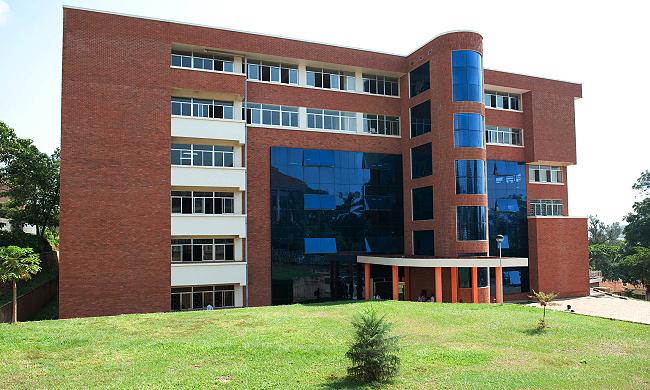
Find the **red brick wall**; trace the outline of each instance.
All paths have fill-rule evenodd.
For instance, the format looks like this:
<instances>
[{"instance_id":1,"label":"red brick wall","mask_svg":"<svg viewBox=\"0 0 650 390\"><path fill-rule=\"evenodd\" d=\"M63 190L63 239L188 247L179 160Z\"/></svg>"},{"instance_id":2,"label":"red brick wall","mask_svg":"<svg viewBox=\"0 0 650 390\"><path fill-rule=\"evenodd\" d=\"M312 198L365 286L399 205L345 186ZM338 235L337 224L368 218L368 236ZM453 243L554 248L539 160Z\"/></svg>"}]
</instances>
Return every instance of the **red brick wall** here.
<instances>
[{"instance_id":1,"label":"red brick wall","mask_svg":"<svg viewBox=\"0 0 650 390\"><path fill-rule=\"evenodd\" d=\"M60 261L60 318L170 310L170 225L169 202L170 168L169 152L170 138L170 90L164 76L169 72L169 44L149 39L148 23L134 23L131 19L66 9L64 15L62 98Z\"/></svg>"},{"instance_id":2,"label":"red brick wall","mask_svg":"<svg viewBox=\"0 0 650 390\"><path fill-rule=\"evenodd\" d=\"M561 297L582 296L589 295L589 267L587 229L587 218L549 217L528 218L529 238L529 265L531 289L538 291L559 293Z\"/></svg>"},{"instance_id":3,"label":"red brick wall","mask_svg":"<svg viewBox=\"0 0 650 390\"><path fill-rule=\"evenodd\" d=\"M411 139L410 130L402 132L402 153L408 163L404 169L405 253L412 254L412 230L434 230L435 256L454 257L459 253L470 252L487 252L487 241L457 241L456 206L487 205L487 195L456 195L455 170L455 159L486 159L486 149L454 148L454 137L453 114L457 112L473 112L484 114L485 109L481 103L465 102L452 102L451 54L452 50L474 50L482 53L482 37L477 33L462 32L441 35L419 49L408 57L410 71L429 61L430 79L430 89L413 98L402 100L402 118L410 118L410 108L427 100L431 101L432 131ZM412 189L432 185L434 189L434 220L412 221ZM432 143L432 175L411 180L410 152L412 148L430 142ZM407 75L401 81L402 87L401 96L409 96Z\"/></svg>"}]
</instances>

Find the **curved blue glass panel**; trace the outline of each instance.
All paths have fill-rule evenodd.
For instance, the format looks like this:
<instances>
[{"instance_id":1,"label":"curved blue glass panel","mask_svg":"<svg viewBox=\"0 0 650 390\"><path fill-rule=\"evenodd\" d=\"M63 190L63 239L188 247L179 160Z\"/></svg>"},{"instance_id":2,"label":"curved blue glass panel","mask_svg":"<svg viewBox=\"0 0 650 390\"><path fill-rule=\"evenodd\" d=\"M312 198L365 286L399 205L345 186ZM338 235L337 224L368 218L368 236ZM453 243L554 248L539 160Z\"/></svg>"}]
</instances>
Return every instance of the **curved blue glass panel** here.
<instances>
[{"instance_id":1,"label":"curved blue glass panel","mask_svg":"<svg viewBox=\"0 0 650 390\"><path fill-rule=\"evenodd\" d=\"M474 240L486 240L486 214L484 206L457 206L457 238L459 241Z\"/></svg>"},{"instance_id":2,"label":"curved blue glass panel","mask_svg":"<svg viewBox=\"0 0 650 390\"><path fill-rule=\"evenodd\" d=\"M455 164L456 166L456 194L486 194L485 181L485 162L482 160L456 160Z\"/></svg>"},{"instance_id":3,"label":"curved blue glass panel","mask_svg":"<svg viewBox=\"0 0 650 390\"><path fill-rule=\"evenodd\" d=\"M483 102L483 87L482 66L481 55L477 52L469 50L452 51L452 73L453 95L453 101L468 101Z\"/></svg>"},{"instance_id":4,"label":"curved blue glass panel","mask_svg":"<svg viewBox=\"0 0 650 390\"><path fill-rule=\"evenodd\" d=\"M483 119L482 115L474 113L456 113L454 116L454 133L455 147L460 147L483 148L484 144Z\"/></svg>"}]
</instances>

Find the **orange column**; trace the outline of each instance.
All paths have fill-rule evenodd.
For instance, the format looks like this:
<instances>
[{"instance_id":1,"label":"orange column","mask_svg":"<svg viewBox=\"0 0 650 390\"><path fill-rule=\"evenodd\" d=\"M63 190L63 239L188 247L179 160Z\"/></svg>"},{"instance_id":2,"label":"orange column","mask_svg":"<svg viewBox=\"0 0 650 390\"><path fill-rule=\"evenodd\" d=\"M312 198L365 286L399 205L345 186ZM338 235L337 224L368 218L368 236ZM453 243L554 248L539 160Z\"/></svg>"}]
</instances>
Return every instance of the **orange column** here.
<instances>
[{"instance_id":1,"label":"orange column","mask_svg":"<svg viewBox=\"0 0 650 390\"><path fill-rule=\"evenodd\" d=\"M410 298L410 274L409 276L410 271L409 267L404 266L404 279L405 283L404 288L404 300L409 302Z\"/></svg>"},{"instance_id":2,"label":"orange column","mask_svg":"<svg viewBox=\"0 0 650 390\"><path fill-rule=\"evenodd\" d=\"M502 275L502 268L500 267L496 267L495 270L495 279L496 287L495 285L496 302L498 303L502 303L501 300L501 291L502 283L501 285Z\"/></svg>"},{"instance_id":3,"label":"orange column","mask_svg":"<svg viewBox=\"0 0 650 390\"><path fill-rule=\"evenodd\" d=\"M366 263L365 265L364 263L364 280L365 285L364 287L365 297L366 301L371 299L370 290L370 264Z\"/></svg>"},{"instance_id":4,"label":"orange column","mask_svg":"<svg viewBox=\"0 0 650 390\"><path fill-rule=\"evenodd\" d=\"M399 300L398 285L398 266L392 266L392 284L393 300Z\"/></svg>"},{"instance_id":5,"label":"orange column","mask_svg":"<svg viewBox=\"0 0 650 390\"><path fill-rule=\"evenodd\" d=\"M436 267L434 268L435 276L435 301L438 302L442 302L442 271L441 267Z\"/></svg>"},{"instance_id":6,"label":"orange column","mask_svg":"<svg viewBox=\"0 0 650 390\"><path fill-rule=\"evenodd\" d=\"M478 288L477 267L473 267L471 268L472 286L472 302L474 303L478 303Z\"/></svg>"},{"instance_id":7,"label":"orange column","mask_svg":"<svg viewBox=\"0 0 650 390\"><path fill-rule=\"evenodd\" d=\"M452 267L451 270L451 285L452 303L457 303L458 301L458 268L456 267Z\"/></svg>"}]
</instances>

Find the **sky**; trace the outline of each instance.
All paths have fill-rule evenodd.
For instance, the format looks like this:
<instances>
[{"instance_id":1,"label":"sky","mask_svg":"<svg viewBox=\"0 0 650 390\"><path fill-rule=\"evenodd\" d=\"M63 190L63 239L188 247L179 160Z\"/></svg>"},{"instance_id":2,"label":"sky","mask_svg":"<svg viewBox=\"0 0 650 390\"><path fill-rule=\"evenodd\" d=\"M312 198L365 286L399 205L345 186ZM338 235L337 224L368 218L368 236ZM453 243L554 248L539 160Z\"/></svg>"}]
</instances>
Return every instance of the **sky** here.
<instances>
[{"instance_id":1,"label":"sky","mask_svg":"<svg viewBox=\"0 0 650 390\"><path fill-rule=\"evenodd\" d=\"M647 112L645 97L650 89L650 77L644 73L650 56L644 54L650 33L647 29L650 0L605 2L556 0L507 2L433 0L398 2L358 1L283 1L113 0L68 0L64 3L56 0L0 0L0 119L15 130L19 137L32 139L41 151L50 153L60 145L61 111L61 68L63 5L281 36L404 55L408 54L441 33L457 30L473 30L483 35L484 68L581 83L584 97L575 102L578 165L568 167L569 214L573 216L595 215L608 224L619 222L632 208L636 192L630 188L642 172L650 168L650 122L643 119Z\"/></svg>"}]
</instances>

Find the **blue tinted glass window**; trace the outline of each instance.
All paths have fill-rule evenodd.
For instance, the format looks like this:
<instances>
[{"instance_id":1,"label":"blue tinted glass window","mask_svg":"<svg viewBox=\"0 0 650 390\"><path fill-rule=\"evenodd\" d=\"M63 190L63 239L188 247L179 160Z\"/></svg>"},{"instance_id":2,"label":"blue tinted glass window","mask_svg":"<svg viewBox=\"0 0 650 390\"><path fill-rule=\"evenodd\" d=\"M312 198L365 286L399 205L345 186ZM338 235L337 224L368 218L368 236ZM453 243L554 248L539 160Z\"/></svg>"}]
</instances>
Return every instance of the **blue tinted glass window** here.
<instances>
[{"instance_id":1,"label":"blue tinted glass window","mask_svg":"<svg viewBox=\"0 0 650 390\"><path fill-rule=\"evenodd\" d=\"M304 241L305 249L305 253L322 253L321 246L321 239L319 238L305 238Z\"/></svg>"},{"instance_id":2,"label":"blue tinted glass window","mask_svg":"<svg viewBox=\"0 0 650 390\"><path fill-rule=\"evenodd\" d=\"M287 163L287 149L285 148L277 148L273 147L272 149L271 147L271 164L275 166L280 165L286 165Z\"/></svg>"},{"instance_id":3,"label":"blue tinted glass window","mask_svg":"<svg viewBox=\"0 0 650 390\"><path fill-rule=\"evenodd\" d=\"M320 201L320 195L312 194L305 194L304 197L304 206L306 210L313 209L319 209L321 208Z\"/></svg>"},{"instance_id":4,"label":"blue tinted glass window","mask_svg":"<svg viewBox=\"0 0 650 390\"><path fill-rule=\"evenodd\" d=\"M409 76L410 82L410 92L411 98L429 89L430 87L429 62L426 63L411 71Z\"/></svg>"},{"instance_id":5,"label":"blue tinted glass window","mask_svg":"<svg viewBox=\"0 0 650 390\"><path fill-rule=\"evenodd\" d=\"M482 148L484 145L483 120L482 115L474 113L456 113L454 116L454 135L455 147L461 147Z\"/></svg>"},{"instance_id":6,"label":"blue tinted glass window","mask_svg":"<svg viewBox=\"0 0 650 390\"><path fill-rule=\"evenodd\" d=\"M481 56L478 52L467 50L452 51L452 69L453 101L469 101L482 102L483 94L483 84Z\"/></svg>"},{"instance_id":7,"label":"blue tinted glass window","mask_svg":"<svg viewBox=\"0 0 650 390\"><path fill-rule=\"evenodd\" d=\"M320 209L327 210L334 210L336 207L335 196L333 195L320 195Z\"/></svg>"},{"instance_id":8,"label":"blue tinted glass window","mask_svg":"<svg viewBox=\"0 0 650 390\"><path fill-rule=\"evenodd\" d=\"M432 143L428 143L411 149L412 165L412 177L413 179L421 177L430 176L432 173Z\"/></svg>"},{"instance_id":9,"label":"blue tinted glass window","mask_svg":"<svg viewBox=\"0 0 650 390\"><path fill-rule=\"evenodd\" d=\"M335 166L335 162L334 151L328 151L330 150L325 151L321 150L320 153L320 166L331 167Z\"/></svg>"},{"instance_id":10,"label":"blue tinted glass window","mask_svg":"<svg viewBox=\"0 0 650 390\"><path fill-rule=\"evenodd\" d=\"M431 113L430 102L428 100L420 104L411 108L411 139L417 136L431 131Z\"/></svg>"},{"instance_id":11,"label":"blue tinted glass window","mask_svg":"<svg viewBox=\"0 0 650 390\"><path fill-rule=\"evenodd\" d=\"M413 231L413 254L415 255L434 256L434 230L427 230L425 231Z\"/></svg>"},{"instance_id":12,"label":"blue tinted glass window","mask_svg":"<svg viewBox=\"0 0 650 390\"><path fill-rule=\"evenodd\" d=\"M486 194L484 171L485 173L485 168L484 161L480 160L458 160L455 162L456 168L456 194Z\"/></svg>"},{"instance_id":13,"label":"blue tinted glass window","mask_svg":"<svg viewBox=\"0 0 650 390\"><path fill-rule=\"evenodd\" d=\"M316 150L304 150L303 154L304 158L303 162L304 166L320 166L320 151Z\"/></svg>"},{"instance_id":14,"label":"blue tinted glass window","mask_svg":"<svg viewBox=\"0 0 650 390\"><path fill-rule=\"evenodd\" d=\"M429 187L416 188L412 190L412 200L413 216L413 220L422 220L433 219L433 186L427 186Z\"/></svg>"},{"instance_id":15,"label":"blue tinted glass window","mask_svg":"<svg viewBox=\"0 0 650 390\"><path fill-rule=\"evenodd\" d=\"M321 238L321 249L322 253L336 253L337 251L336 241L335 238Z\"/></svg>"},{"instance_id":16,"label":"blue tinted glass window","mask_svg":"<svg viewBox=\"0 0 650 390\"><path fill-rule=\"evenodd\" d=\"M484 206L457 206L457 223L458 239L459 241L470 240L486 240L486 215Z\"/></svg>"}]
</instances>

